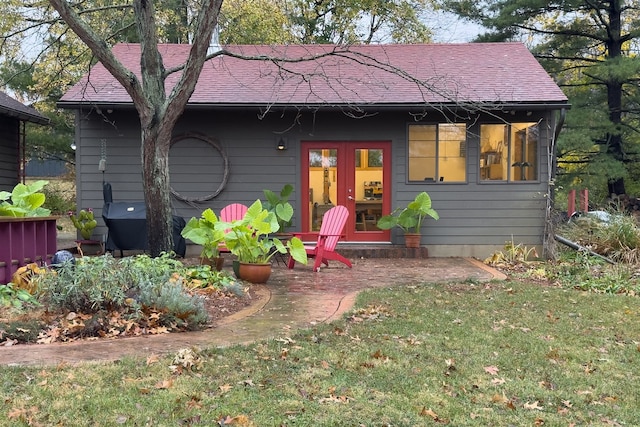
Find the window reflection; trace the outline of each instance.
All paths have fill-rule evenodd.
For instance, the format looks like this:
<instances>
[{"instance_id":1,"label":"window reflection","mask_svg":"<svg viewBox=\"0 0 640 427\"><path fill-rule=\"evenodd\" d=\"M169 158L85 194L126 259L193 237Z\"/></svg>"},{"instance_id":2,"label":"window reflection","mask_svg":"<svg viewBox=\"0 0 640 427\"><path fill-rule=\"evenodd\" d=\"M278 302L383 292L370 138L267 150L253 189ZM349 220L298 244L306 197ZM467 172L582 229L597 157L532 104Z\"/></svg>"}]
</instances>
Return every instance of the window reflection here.
<instances>
[{"instance_id":1,"label":"window reflection","mask_svg":"<svg viewBox=\"0 0 640 427\"><path fill-rule=\"evenodd\" d=\"M410 181L445 182L466 182L466 124L442 123L441 124L409 125L408 158L408 172Z\"/></svg>"},{"instance_id":2,"label":"window reflection","mask_svg":"<svg viewBox=\"0 0 640 427\"><path fill-rule=\"evenodd\" d=\"M480 180L527 181L537 179L537 165L539 130L537 123L515 123L511 124L486 124L480 126Z\"/></svg>"}]
</instances>

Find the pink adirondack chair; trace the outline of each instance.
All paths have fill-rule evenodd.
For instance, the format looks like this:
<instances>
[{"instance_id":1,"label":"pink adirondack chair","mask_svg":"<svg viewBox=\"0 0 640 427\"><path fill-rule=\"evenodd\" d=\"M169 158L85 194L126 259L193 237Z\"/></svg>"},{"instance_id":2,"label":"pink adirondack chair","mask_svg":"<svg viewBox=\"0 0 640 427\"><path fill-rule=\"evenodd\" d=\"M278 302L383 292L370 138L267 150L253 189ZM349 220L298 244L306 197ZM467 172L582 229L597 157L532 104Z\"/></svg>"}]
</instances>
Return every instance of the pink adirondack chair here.
<instances>
[{"instance_id":1,"label":"pink adirondack chair","mask_svg":"<svg viewBox=\"0 0 640 427\"><path fill-rule=\"evenodd\" d=\"M321 264L328 266L328 261L331 260L339 261L351 268L352 264L349 260L335 251L336 246L341 236L349 214L346 207L338 205L328 210L324 215L322 219L322 224L318 235L318 239L315 246L305 246L308 258L315 258L313 269L317 273L320 269ZM289 256L288 268L292 269L295 264L295 260Z\"/></svg>"},{"instance_id":2,"label":"pink adirondack chair","mask_svg":"<svg viewBox=\"0 0 640 427\"><path fill-rule=\"evenodd\" d=\"M221 210L220 215L220 221L225 222L230 222L242 219L246 213L248 209L246 205L238 203L234 203L226 206ZM218 248L220 252L230 252L228 248L224 244L220 244Z\"/></svg>"},{"instance_id":3,"label":"pink adirondack chair","mask_svg":"<svg viewBox=\"0 0 640 427\"><path fill-rule=\"evenodd\" d=\"M246 213L248 209L246 205L238 203L234 203L226 206L221 210L220 215L220 220L224 222L233 222L231 221L242 219Z\"/></svg>"}]
</instances>

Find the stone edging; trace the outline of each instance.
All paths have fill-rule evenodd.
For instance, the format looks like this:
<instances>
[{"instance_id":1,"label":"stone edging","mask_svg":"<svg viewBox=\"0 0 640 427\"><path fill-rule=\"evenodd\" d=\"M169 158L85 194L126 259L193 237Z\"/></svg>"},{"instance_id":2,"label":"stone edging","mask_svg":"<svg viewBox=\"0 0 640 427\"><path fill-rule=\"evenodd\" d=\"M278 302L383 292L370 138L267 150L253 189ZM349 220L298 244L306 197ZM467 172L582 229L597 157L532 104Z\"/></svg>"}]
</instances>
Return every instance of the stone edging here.
<instances>
[{"instance_id":1,"label":"stone edging","mask_svg":"<svg viewBox=\"0 0 640 427\"><path fill-rule=\"evenodd\" d=\"M255 295L256 302L255 300L247 307L229 316L222 318L219 322L214 324L214 327L226 325L247 317L251 316L262 310L269 302L271 299L271 292L267 286L263 285L252 285Z\"/></svg>"}]
</instances>

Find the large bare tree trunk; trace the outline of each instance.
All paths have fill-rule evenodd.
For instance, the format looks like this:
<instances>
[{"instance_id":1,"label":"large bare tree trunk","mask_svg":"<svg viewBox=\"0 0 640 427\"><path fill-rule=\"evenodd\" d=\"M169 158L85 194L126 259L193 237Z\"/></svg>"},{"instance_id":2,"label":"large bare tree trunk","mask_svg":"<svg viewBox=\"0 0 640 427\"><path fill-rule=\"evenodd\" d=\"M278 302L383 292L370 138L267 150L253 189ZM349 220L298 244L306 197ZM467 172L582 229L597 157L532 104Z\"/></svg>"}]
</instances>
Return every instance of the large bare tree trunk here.
<instances>
[{"instance_id":1,"label":"large bare tree trunk","mask_svg":"<svg viewBox=\"0 0 640 427\"><path fill-rule=\"evenodd\" d=\"M148 247L152 256L173 250L173 229L171 208L169 174L169 149L173 129L193 92L203 66L213 31L217 23L222 0L203 0L198 13L196 28L189 55L184 66L170 71L166 70L159 52L153 0L133 0L133 7L141 43L141 81L132 71L125 68L112 53L107 42L96 34L74 9L75 5L66 0L48 0L60 16L87 46L106 68L123 86L131 97L140 117L141 131L141 148L143 180L147 218ZM165 81L169 72L180 72L181 77L169 96L166 95Z\"/></svg>"},{"instance_id":2,"label":"large bare tree trunk","mask_svg":"<svg viewBox=\"0 0 640 427\"><path fill-rule=\"evenodd\" d=\"M169 150L171 135L171 130L163 127L158 122L142 130L142 152L143 184L145 191L145 197L148 243L151 256L158 256L164 251L173 250L173 238L172 231L173 227L170 195L169 168Z\"/></svg>"}]
</instances>

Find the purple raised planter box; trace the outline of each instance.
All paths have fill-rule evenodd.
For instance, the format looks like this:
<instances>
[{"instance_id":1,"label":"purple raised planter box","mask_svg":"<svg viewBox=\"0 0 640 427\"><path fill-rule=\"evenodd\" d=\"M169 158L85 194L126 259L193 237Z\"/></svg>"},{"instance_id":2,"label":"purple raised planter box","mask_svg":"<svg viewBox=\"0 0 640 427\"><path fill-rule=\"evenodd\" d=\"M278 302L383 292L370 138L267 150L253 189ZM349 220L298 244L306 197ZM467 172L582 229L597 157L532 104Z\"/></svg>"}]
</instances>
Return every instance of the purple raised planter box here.
<instances>
[{"instance_id":1,"label":"purple raised planter box","mask_svg":"<svg viewBox=\"0 0 640 427\"><path fill-rule=\"evenodd\" d=\"M0 217L0 284L9 283L14 272L19 268L30 263L41 265L49 263L57 249L57 234L56 221L58 217L34 217L24 218Z\"/></svg>"}]
</instances>

